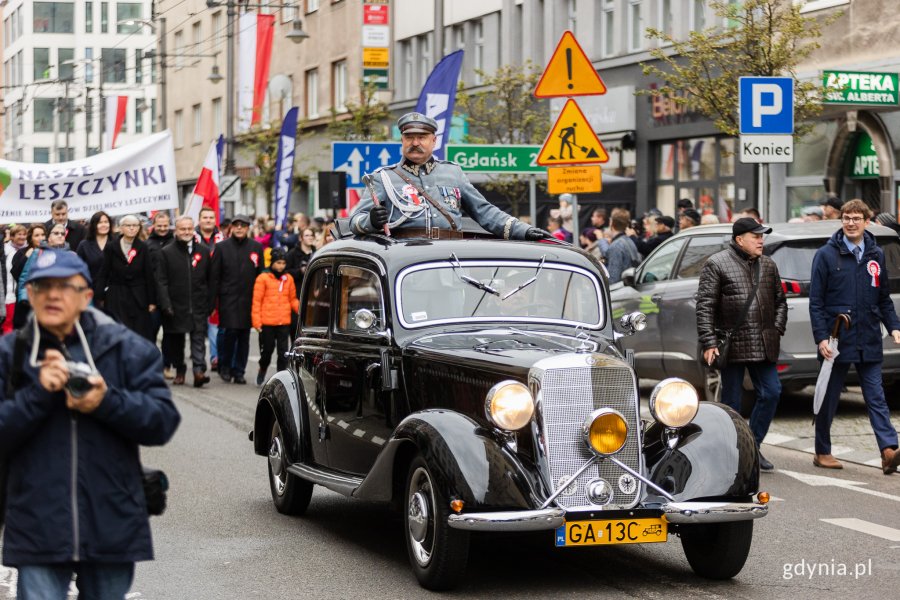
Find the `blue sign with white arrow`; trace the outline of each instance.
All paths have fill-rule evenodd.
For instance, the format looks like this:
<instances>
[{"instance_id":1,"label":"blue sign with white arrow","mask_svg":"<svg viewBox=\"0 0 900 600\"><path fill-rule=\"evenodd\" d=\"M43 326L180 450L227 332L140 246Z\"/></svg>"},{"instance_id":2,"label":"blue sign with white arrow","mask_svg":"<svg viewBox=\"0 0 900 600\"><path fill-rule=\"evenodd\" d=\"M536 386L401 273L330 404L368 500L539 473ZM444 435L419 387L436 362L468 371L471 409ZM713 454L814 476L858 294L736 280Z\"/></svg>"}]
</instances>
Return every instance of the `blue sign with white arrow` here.
<instances>
[{"instance_id":1,"label":"blue sign with white arrow","mask_svg":"<svg viewBox=\"0 0 900 600\"><path fill-rule=\"evenodd\" d=\"M349 142L333 141L332 146L332 171L344 171L347 175L347 188L363 188L362 176L380 167L399 163L402 157L400 142Z\"/></svg>"}]
</instances>

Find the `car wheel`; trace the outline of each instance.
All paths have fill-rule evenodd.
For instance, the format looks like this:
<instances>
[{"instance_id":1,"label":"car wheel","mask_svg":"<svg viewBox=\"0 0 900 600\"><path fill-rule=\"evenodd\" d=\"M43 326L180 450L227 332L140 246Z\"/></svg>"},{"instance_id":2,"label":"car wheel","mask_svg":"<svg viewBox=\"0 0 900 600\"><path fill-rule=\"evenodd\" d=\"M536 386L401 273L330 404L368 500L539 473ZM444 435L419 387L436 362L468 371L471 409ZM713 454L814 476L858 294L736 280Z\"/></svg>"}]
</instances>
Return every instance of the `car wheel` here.
<instances>
[{"instance_id":1,"label":"car wheel","mask_svg":"<svg viewBox=\"0 0 900 600\"><path fill-rule=\"evenodd\" d=\"M279 423L276 419L273 424L270 439L268 459L268 472L271 494L276 508L281 514L296 515L302 515L306 510L310 502L313 488L312 483L287 472L288 463L284 451L284 440Z\"/></svg>"},{"instance_id":2,"label":"car wheel","mask_svg":"<svg viewBox=\"0 0 900 600\"><path fill-rule=\"evenodd\" d=\"M711 524L682 526L680 532L683 549L687 559L696 575L712 579L729 579L735 576L742 570L750 551L753 527L752 520Z\"/></svg>"},{"instance_id":3,"label":"car wheel","mask_svg":"<svg viewBox=\"0 0 900 600\"><path fill-rule=\"evenodd\" d=\"M404 497L404 532L411 565L419 582L424 588L432 590L446 590L455 586L463 576L467 562L469 543L469 532L452 529L448 526L449 500L436 485L429 468L421 456L417 456L410 466Z\"/></svg>"}]
</instances>

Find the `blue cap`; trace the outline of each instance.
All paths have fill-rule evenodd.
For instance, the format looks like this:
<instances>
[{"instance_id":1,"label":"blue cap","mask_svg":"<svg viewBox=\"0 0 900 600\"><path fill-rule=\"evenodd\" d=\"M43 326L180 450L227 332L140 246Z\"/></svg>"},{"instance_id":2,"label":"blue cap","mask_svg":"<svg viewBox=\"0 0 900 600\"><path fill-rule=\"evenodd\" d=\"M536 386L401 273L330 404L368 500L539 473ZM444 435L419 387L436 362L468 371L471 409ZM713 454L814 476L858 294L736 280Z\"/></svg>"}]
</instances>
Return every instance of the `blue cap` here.
<instances>
[{"instance_id":1,"label":"blue cap","mask_svg":"<svg viewBox=\"0 0 900 600\"><path fill-rule=\"evenodd\" d=\"M85 262L73 252L68 250L40 249L40 253L31 267L25 282L31 282L39 279L54 278L67 278L77 274L84 277L88 284L92 283L89 269Z\"/></svg>"}]
</instances>

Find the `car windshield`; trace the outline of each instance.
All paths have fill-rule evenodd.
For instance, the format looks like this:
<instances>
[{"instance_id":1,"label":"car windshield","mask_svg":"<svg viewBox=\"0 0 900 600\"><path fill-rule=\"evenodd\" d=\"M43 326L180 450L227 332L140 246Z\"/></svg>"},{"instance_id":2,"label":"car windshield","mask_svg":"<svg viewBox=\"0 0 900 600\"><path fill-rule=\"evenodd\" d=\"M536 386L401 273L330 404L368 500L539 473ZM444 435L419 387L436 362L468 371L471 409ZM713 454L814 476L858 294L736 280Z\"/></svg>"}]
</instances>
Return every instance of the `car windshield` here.
<instances>
[{"instance_id":1,"label":"car windshield","mask_svg":"<svg viewBox=\"0 0 900 600\"><path fill-rule=\"evenodd\" d=\"M779 246L771 255L778 267L780 277L784 280L790 280L804 282L810 281L812 265L815 252L825 244L827 240L812 239L788 242ZM878 238L877 243L884 251L891 291L896 292L900 286L900 240L888 238Z\"/></svg>"},{"instance_id":2,"label":"car windshield","mask_svg":"<svg viewBox=\"0 0 900 600\"><path fill-rule=\"evenodd\" d=\"M399 304L398 308L403 326L409 328L446 322L473 321L543 322L566 323L598 328L603 326L599 281L590 272L574 266L545 262L456 261L449 258L447 262L423 264L408 268L397 277ZM469 283L465 279L472 279L482 287Z\"/></svg>"}]
</instances>

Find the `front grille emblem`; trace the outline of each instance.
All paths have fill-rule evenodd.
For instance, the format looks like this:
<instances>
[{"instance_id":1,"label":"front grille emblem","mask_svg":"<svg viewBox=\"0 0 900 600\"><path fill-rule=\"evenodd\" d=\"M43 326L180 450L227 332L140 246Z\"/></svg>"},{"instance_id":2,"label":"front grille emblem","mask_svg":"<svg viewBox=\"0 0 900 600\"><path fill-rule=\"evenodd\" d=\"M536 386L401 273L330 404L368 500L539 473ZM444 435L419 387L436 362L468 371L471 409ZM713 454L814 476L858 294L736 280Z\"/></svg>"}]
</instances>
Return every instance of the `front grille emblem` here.
<instances>
[{"instance_id":1,"label":"front grille emblem","mask_svg":"<svg viewBox=\"0 0 900 600\"><path fill-rule=\"evenodd\" d=\"M557 489L565 487L565 488L561 495L566 496L570 496L574 495L577 490L577 484L574 480L570 481L570 476L567 475L560 478L557 483Z\"/></svg>"},{"instance_id":2,"label":"front grille emblem","mask_svg":"<svg viewBox=\"0 0 900 600\"><path fill-rule=\"evenodd\" d=\"M636 489L637 484L635 478L627 473L620 476L618 480L618 487L624 494L629 495L634 493Z\"/></svg>"}]
</instances>

